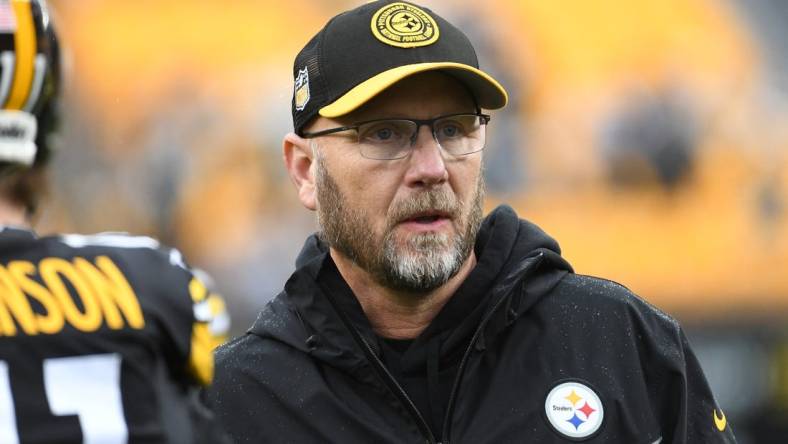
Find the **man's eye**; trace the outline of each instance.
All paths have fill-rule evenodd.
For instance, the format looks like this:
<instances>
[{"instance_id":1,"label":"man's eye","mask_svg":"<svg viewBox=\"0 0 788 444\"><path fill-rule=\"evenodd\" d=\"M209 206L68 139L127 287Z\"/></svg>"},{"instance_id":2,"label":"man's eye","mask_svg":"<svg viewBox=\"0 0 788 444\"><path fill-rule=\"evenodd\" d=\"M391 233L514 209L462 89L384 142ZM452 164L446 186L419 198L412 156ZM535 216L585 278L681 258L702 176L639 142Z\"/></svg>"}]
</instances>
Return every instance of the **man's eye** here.
<instances>
[{"instance_id":1,"label":"man's eye","mask_svg":"<svg viewBox=\"0 0 788 444\"><path fill-rule=\"evenodd\" d=\"M462 133L461 128L455 124L447 124L440 128L440 133L445 137L456 137Z\"/></svg>"},{"instance_id":2,"label":"man's eye","mask_svg":"<svg viewBox=\"0 0 788 444\"><path fill-rule=\"evenodd\" d=\"M463 126L461 124L454 122L445 122L438 127L437 132L438 137L444 139L448 139L462 137L465 133Z\"/></svg>"},{"instance_id":3,"label":"man's eye","mask_svg":"<svg viewBox=\"0 0 788 444\"><path fill-rule=\"evenodd\" d=\"M406 131L398 126L387 123L380 123L360 130L360 140L371 143L391 143L399 141L406 137Z\"/></svg>"},{"instance_id":4,"label":"man's eye","mask_svg":"<svg viewBox=\"0 0 788 444\"><path fill-rule=\"evenodd\" d=\"M375 131L372 137L379 140L387 140L392 138L394 134L393 130L389 128L383 128Z\"/></svg>"}]
</instances>

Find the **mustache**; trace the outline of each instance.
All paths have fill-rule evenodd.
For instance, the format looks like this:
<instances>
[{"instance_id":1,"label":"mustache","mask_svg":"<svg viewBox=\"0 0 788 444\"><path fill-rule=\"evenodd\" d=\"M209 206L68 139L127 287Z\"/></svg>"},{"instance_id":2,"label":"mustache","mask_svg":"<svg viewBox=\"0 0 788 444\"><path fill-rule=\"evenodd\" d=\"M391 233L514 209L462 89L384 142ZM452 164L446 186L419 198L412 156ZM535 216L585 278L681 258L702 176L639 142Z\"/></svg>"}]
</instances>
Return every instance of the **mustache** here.
<instances>
[{"instance_id":1,"label":"mustache","mask_svg":"<svg viewBox=\"0 0 788 444\"><path fill-rule=\"evenodd\" d=\"M390 211L389 216L389 229L403 221L427 213L437 213L455 220L459 217L461 210L459 202L456 196L444 188L424 191L416 194L395 204Z\"/></svg>"}]
</instances>

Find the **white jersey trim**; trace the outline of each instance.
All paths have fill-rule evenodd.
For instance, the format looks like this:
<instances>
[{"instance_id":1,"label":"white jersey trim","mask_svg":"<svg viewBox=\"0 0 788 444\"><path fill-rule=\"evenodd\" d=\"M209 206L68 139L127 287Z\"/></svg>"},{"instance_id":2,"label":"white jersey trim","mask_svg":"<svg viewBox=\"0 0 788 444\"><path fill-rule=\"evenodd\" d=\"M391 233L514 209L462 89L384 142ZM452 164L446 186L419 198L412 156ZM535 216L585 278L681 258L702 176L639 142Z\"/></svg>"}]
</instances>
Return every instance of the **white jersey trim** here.
<instances>
[{"instance_id":1,"label":"white jersey trim","mask_svg":"<svg viewBox=\"0 0 788 444\"><path fill-rule=\"evenodd\" d=\"M96 246L126 248L139 248L158 249L162 245L155 239L144 236L133 236L123 233L101 233L93 235L69 234L59 236L63 242L68 245L75 248L83 248L89 246Z\"/></svg>"},{"instance_id":2,"label":"white jersey trim","mask_svg":"<svg viewBox=\"0 0 788 444\"><path fill-rule=\"evenodd\" d=\"M90 246L111 247L130 249L137 248L144 248L154 250L158 250L163 247L159 241L153 238L146 236L134 236L127 233L119 232L108 232L91 235L71 234L65 234L59 236L62 242L74 248L82 248ZM169 249L168 259L171 265L176 266L185 270L189 270L180 251L174 248Z\"/></svg>"}]
</instances>

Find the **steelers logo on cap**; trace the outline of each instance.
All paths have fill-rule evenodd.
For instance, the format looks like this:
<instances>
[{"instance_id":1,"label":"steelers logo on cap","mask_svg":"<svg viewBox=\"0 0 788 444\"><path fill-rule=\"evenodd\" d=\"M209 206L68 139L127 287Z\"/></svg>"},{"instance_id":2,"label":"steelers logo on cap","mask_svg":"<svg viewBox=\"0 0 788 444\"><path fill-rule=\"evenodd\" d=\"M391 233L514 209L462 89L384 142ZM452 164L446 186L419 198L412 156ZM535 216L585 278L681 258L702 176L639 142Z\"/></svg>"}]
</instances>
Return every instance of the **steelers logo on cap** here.
<instances>
[{"instance_id":1,"label":"steelers logo on cap","mask_svg":"<svg viewBox=\"0 0 788 444\"><path fill-rule=\"evenodd\" d=\"M556 385L547 395L545 403L545 412L547 420L558 433L566 437L580 440L591 436L597 432L603 424L604 410L600 397L586 384L576 381L568 381Z\"/></svg>"},{"instance_id":2,"label":"steelers logo on cap","mask_svg":"<svg viewBox=\"0 0 788 444\"><path fill-rule=\"evenodd\" d=\"M372 17L371 26L373 35L383 43L393 46L405 48L410 48L430 45L439 39L439 29L434 19L425 11L413 5L400 2L396 2L387 5L377 11Z\"/></svg>"}]
</instances>

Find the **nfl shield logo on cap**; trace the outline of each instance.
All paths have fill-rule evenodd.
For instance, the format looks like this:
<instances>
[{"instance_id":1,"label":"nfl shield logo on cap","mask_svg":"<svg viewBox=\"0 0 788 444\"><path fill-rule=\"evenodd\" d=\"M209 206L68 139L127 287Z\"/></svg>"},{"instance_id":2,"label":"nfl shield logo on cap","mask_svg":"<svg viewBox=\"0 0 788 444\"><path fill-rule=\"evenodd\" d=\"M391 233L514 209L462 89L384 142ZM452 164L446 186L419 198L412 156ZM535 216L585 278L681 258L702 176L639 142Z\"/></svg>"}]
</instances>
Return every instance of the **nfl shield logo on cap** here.
<instances>
[{"instance_id":1,"label":"nfl shield logo on cap","mask_svg":"<svg viewBox=\"0 0 788 444\"><path fill-rule=\"evenodd\" d=\"M310 98L308 67L303 69L299 70L298 75L295 80L294 97L295 109L298 111L303 111Z\"/></svg>"}]
</instances>

